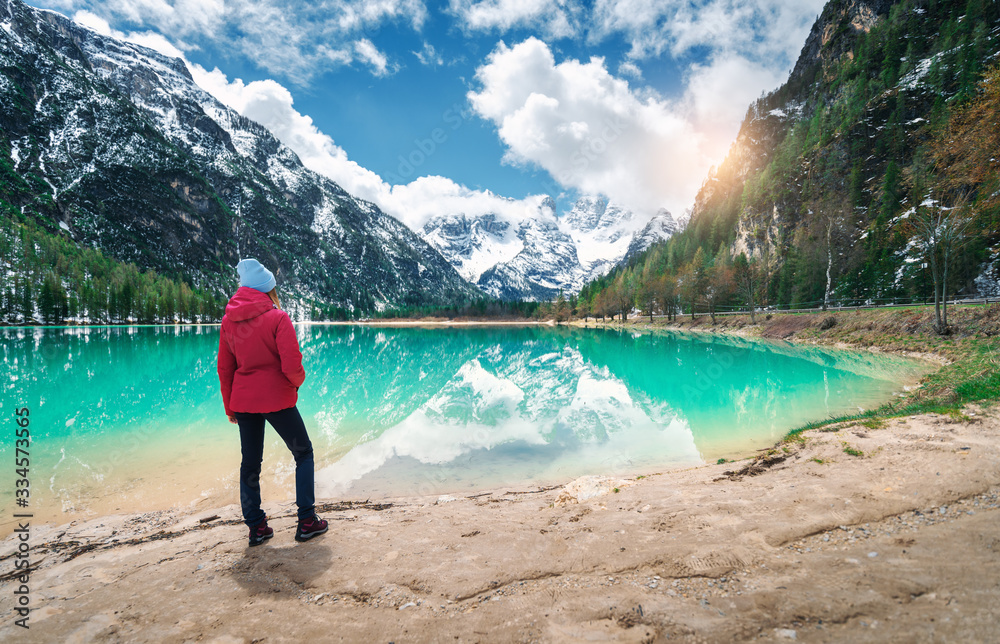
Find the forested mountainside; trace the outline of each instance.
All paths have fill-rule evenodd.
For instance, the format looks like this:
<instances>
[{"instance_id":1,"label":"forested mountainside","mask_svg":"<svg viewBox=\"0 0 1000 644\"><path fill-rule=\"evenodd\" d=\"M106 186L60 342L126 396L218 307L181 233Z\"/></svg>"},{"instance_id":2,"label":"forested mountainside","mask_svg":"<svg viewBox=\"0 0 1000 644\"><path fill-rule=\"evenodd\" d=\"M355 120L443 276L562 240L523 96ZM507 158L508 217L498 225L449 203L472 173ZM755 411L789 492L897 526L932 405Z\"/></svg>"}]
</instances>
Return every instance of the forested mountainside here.
<instances>
[{"instance_id":1,"label":"forested mountainside","mask_svg":"<svg viewBox=\"0 0 1000 644\"><path fill-rule=\"evenodd\" d=\"M0 261L4 276L0 297L0 324L59 323L65 321L218 321L228 295L237 287L234 267L240 257L256 257L275 271L286 305L298 319L358 316L389 306L420 303L452 304L482 297L434 249L398 221L302 166L297 156L260 125L232 111L196 85L183 62L130 43L104 37L54 13L34 9L17 0L0 0Z\"/></svg>"},{"instance_id":2,"label":"forested mountainside","mask_svg":"<svg viewBox=\"0 0 1000 644\"><path fill-rule=\"evenodd\" d=\"M831 0L820 15L786 84L750 105L738 136L724 162L703 182L686 231L644 252L623 267L583 287L579 300L584 312L606 314L632 309L675 312L758 306L781 308L933 298L934 294L997 294L1000 245L1000 92L1000 3L995 0Z\"/></svg>"}]
</instances>

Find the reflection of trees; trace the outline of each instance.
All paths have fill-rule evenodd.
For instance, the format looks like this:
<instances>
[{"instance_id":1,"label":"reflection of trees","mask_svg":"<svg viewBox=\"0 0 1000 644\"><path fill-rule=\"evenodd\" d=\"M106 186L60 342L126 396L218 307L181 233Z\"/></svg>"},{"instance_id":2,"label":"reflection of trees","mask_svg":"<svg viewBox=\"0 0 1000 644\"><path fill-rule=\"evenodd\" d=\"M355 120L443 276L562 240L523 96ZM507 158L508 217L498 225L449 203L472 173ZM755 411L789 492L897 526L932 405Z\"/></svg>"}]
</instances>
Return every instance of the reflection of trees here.
<instances>
[{"instance_id":1,"label":"reflection of trees","mask_svg":"<svg viewBox=\"0 0 1000 644\"><path fill-rule=\"evenodd\" d=\"M212 414L222 415L215 359L219 330L215 327L82 327L78 328L8 329L0 334L0 343L4 356L5 381L14 383L14 394L26 404L33 405L32 413L44 418L38 429L58 436L95 434L154 419L177 421L183 419L197 425Z\"/></svg>"},{"instance_id":2,"label":"reflection of trees","mask_svg":"<svg viewBox=\"0 0 1000 644\"><path fill-rule=\"evenodd\" d=\"M487 372L518 387L524 394L513 413L526 422L536 423L546 441L600 441L637 422L636 409L659 425L676 413L690 424L697 442L730 435L735 427L752 426L755 430L786 425L791 415L804 413L801 404L825 399L825 381L834 391L860 387L846 372L887 382L897 381L904 362L873 355L707 335L557 328L492 327L451 329L390 329L359 326L301 326L298 330L308 376L298 402L308 423L330 436L342 432L347 444L371 438L406 419L436 396L441 398L442 414L451 420L466 417L487 425L506 416L484 405L475 380L462 384L459 370L475 361ZM4 330L0 336L8 389L46 419L38 425L56 437L86 437L142 427L144 432L181 432L196 436L208 426L225 426L216 371L218 327L115 327L82 329ZM586 373L592 405L571 408ZM800 408L791 410L786 403L794 397Z\"/></svg>"},{"instance_id":3,"label":"reflection of trees","mask_svg":"<svg viewBox=\"0 0 1000 644\"><path fill-rule=\"evenodd\" d=\"M626 383L631 391L640 391L652 401L665 403L680 413L690 424L696 442L701 450L705 441L733 437L733 433L749 426L755 433L763 429L787 429L790 422L808 415L810 402L824 400L828 383L846 393L846 386L858 386L853 376L891 381L888 366L898 367L902 363L891 359L887 362L878 356L803 347L731 337L670 333L652 333L638 334L610 329L574 333L575 343L586 360ZM825 406L816 410L815 417L827 415Z\"/></svg>"}]
</instances>

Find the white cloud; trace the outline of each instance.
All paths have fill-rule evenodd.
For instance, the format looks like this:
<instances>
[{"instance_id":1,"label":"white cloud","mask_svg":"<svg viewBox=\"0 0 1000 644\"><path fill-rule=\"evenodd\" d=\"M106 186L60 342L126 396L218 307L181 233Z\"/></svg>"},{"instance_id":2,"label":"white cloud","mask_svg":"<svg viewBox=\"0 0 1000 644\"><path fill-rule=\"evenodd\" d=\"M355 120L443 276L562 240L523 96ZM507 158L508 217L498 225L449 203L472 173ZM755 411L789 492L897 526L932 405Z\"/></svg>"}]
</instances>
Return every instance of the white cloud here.
<instances>
[{"instance_id":1,"label":"white cloud","mask_svg":"<svg viewBox=\"0 0 1000 644\"><path fill-rule=\"evenodd\" d=\"M685 110L695 127L707 135L713 156L718 157L730 144L736 133L735 129L745 116L748 107L760 94L762 90L778 87L784 79L784 72L764 67L739 56L727 57L715 57L705 64L692 66L689 72L686 92L683 99Z\"/></svg>"},{"instance_id":2,"label":"white cloud","mask_svg":"<svg viewBox=\"0 0 1000 644\"><path fill-rule=\"evenodd\" d=\"M391 185L376 173L361 166L349 158L346 152L316 126L312 118L297 111L290 91L275 80L269 79L247 83L240 79L231 80L217 68L209 71L186 60L181 52L162 36L151 32L124 33L113 29L99 16L84 10L73 15L75 21L103 35L149 47L166 55L179 57L184 60L198 85L233 110L261 124L297 154L305 167L336 182L350 194L376 203L384 210L415 230L433 216L460 213L471 215L492 212L512 222L538 215L544 195L531 196L521 200L505 198L488 191L472 190L442 176L423 176L405 184ZM451 115L452 122L459 116Z\"/></svg>"},{"instance_id":3,"label":"white cloud","mask_svg":"<svg viewBox=\"0 0 1000 644\"><path fill-rule=\"evenodd\" d=\"M384 76L390 73L388 60L385 54L380 51L370 40L364 38L354 42L354 47L357 54L361 60L372 68L372 73L376 76Z\"/></svg>"},{"instance_id":4,"label":"white cloud","mask_svg":"<svg viewBox=\"0 0 1000 644\"><path fill-rule=\"evenodd\" d=\"M181 38L197 34L208 34L217 31L223 23L226 10L223 0L109 0L101 3L86 3L90 9L103 16L110 17L136 24L154 27L164 33Z\"/></svg>"},{"instance_id":5,"label":"white cloud","mask_svg":"<svg viewBox=\"0 0 1000 644\"><path fill-rule=\"evenodd\" d=\"M422 176L406 184L392 185L373 172L350 160L346 152L330 137L318 129L310 117L299 113L294 107L292 93L272 79L245 83L239 79L231 81L218 69L210 71L189 63L195 82L232 109L264 126L296 153L306 167L336 182L352 195L374 202L387 212L416 230L432 216L457 213L476 214L492 212L513 221L537 215L543 196L535 196L520 200L507 199L486 191L472 190L442 176Z\"/></svg>"},{"instance_id":6,"label":"white cloud","mask_svg":"<svg viewBox=\"0 0 1000 644\"><path fill-rule=\"evenodd\" d=\"M402 23L419 33L427 18L427 10L422 0L322 0L302 4L289 0L132 0L66 0L67 6L111 24L127 24L159 32L185 52L209 41L230 47L273 74L281 75L298 84L307 83L315 74L355 63L365 64L378 77L395 71L396 65L365 35L374 32L387 23Z\"/></svg>"},{"instance_id":7,"label":"white cloud","mask_svg":"<svg viewBox=\"0 0 1000 644\"><path fill-rule=\"evenodd\" d=\"M432 44L425 41L421 50L412 52L423 65L430 66L440 66L444 64L444 59Z\"/></svg>"},{"instance_id":8,"label":"white cloud","mask_svg":"<svg viewBox=\"0 0 1000 644\"><path fill-rule=\"evenodd\" d=\"M476 72L480 88L468 95L479 115L495 124L506 147L506 163L537 165L564 187L604 195L643 212L664 206L677 213L688 207L710 164L722 160L748 104L763 91L778 86L791 64L824 0L597 0L591 11L572 0L451 0L448 11L466 33L532 29L550 39L587 36L592 43L619 36L631 47L612 76L603 59L556 62L549 46L533 38L510 49L502 44ZM77 12L77 20L100 31L110 32L109 19L151 26L163 32L136 31L119 36L175 56L198 45L199 37L229 42L256 63L295 82L307 82L315 72L347 65L365 65L376 77L391 74L400 68L366 36L391 20L421 31L428 13L422 0L321 0L316 3L292 5L284 0L143 0L65 0L89 9ZM470 190L443 177L423 177L404 185L410 174L395 178L396 186L350 160L345 152L294 108L290 91L275 81L231 82L220 72L201 71L195 78L228 104L269 128L310 167L417 228L434 213L495 211L516 219L536 205L537 198L514 202L483 191ZM669 101L647 88L631 87L625 78L642 81L641 61L667 54L687 62L682 96ZM424 65L441 65L444 60L431 42L424 41L423 50L412 52Z\"/></svg>"},{"instance_id":9,"label":"white cloud","mask_svg":"<svg viewBox=\"0 0 1000 644\"><path fill-rule=\"evenodd\" d=\"M461 26L468 31L497 31L504 32L514 28L536 29L550 38L557 39L571 37L577 34L580 29L579 21L581 9L573 0L482 0L478 2L471 0L451 0L449 10L458 20Z\"/></svg>"},{"instance_id":10,"label":"white cloud","mask_svg":"<svg viewBox=\"0 0 1000 644\"><path fill-rule=\"evenodd\" d=\"M507 149L507 162L538 165L562 184L587 193L600 193L643 212L662 205L677 213L689 206L709 166L720 161L734 138L749 103L784 80L825 0L597 0L590 14L586 30L589 42L596 44L612 37L622 37L631 48L617 67L618 79L609 73L602 58L585 63L569 60L556 64L549 46L533 38L509 49L502 42L476 74L481 88L468 95L478 114L494 123ZM643 79L637 62L668 55L686 65L682 95L668 101L650 89L632 89L623 78ZM490 25L501 31L520 25L516 16L543 15L538 5L552 11L556 3L498 1L473 5L463 3L466 25ZM509 4L507 13L485 11Z\"/></svg>"},{"instance_id":11,"label":"white cloud","mask_svg":"<svg viewBox=\"0 0 1000 644\"><path fill-rule=\"evenodd\" d=\"M619 64L618 70L618 74L622 76L629 76L638 80L641 80L643 75L641 70L634 62L626 60Z\"/></svg>"},{"instance_id":12,"label":"white cloud","mask_svg":"<svg viewBox=\"0 0 1000 644\"><path fill-rule=\"evenodd\" d=\"M572 59L557 64L548 45L532 37L511 48L501 43L476 73L481 89L468 95L476 113L496 124L501 139L508 147L507 160L512 163L537 165L550 173L557 182L585 193L598 193L639 212L651 213L664 206L677 213L688 207L712 160L704 146L705 135L694 128L683 107L632 90L626 81L609 74L602 59L596 58L584 63Z\"/></svg>"},{"instance_id":13,"label":"white cloud","mask_svg":"<svg viewBox=\"0 0 1000 644\"><path fill-rule=\"evenodd\" d=\"M72 19L77 23L90 29L102 35L111 36L113 31L108 22L90 11L82 10L76 12Z\"/></svg>"},{"instance_id":14,"label":"white cloud","mask_svg":"<svg viewBox=\"0 0 1000 644\"><path fill-rule=\"evenodd\" d=\"M124 33L111 28L108 22L99 16L88 11L82 9L73 15L74 21L102 35L137 44L171 57L185 58L183 52L176 46L159 33L149 31Z\"/></svg>"},{"instance_id":15,"label":"white cloud","mask_svg":"<svg viewBox=\"0 0 1000 644\"><path fill-rule=\"evenodd\" d=\"M613 34L621 34L631 46L629 58L642 59L668 52L679 57L698 47L706 47L715 55L722 53L737 54L764 64L776 64L785 69L795 60L787 60L797 54L813 21L827 0L666 0L597 0L594 6L589 34L592 41L599 41Z\"/></svg>"}]
</instances>

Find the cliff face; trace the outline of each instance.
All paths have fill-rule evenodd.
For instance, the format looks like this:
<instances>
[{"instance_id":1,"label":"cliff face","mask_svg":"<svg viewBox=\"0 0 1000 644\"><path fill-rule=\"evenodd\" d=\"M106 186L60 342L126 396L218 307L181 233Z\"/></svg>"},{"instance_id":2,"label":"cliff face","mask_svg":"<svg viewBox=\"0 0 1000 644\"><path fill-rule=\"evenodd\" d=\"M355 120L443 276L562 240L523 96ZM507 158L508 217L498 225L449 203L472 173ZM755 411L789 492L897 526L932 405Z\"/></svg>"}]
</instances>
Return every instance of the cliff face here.
<instances>
[{"instance_id":1,"label":"cliff face","mask_svg":"<svg viewBox=\"0 0 1000 644\"><path fill-rule=\"evenodd\" d=\"M875 299L918 294L927 280L906 226L907 213L920 203L913 178L924 172L938 133L960 106L974 100L982 72L996 61L1000 30L1000 8L997 3L975 0L951 3L928 0L831 0L816 21L787 83L750 106L737 138L723 163L712 171L697 195L689 228L690 240L713 255L721 245L759 260L765 269L769 302L813 302L824 299L825 282L842 298ZM960 278L952 290L975 292L977 277L1000 241L997 231L987 231L972 244L955 272ZM976 186L966 187L973 201L977 198Z\"/></svg>"},{"instance_id":2,"label":"cliff face","mask_svg":"<svg viewBox=\"0 0 1000 644\"><path fill-rule=\"evenodd\" d=\"M899 0L837 0L828 3L813 26L790 76L789 84L814 73L815 67L826 70L843 55L853 58L853 48L856 43L856 36L861 32L867 33L881 19L887 16L892 5L897 4Z\"/></svg>"},{"instance_id":3,"label":"cliff face","mask_svg":"<svg viewBox=\"0 0 1000 644\"><path fill-rule=\"evenodd\" d=\"M53 13L33 9L16 0L1 0L0 7L0 153L5 160L0 197L16 214L32 219L52 234L67 236L81 246L100 248L109 257L180 278L221 294L233 289L233 267L240 257L254 256L273 268L289 300L324 310L370 311L386 304L452 302L480 295L436 251L405 226L370 203L352 197L334 183L305 168L294 153L261 126L232 111L196 85L183 62L136 45L101 36Z\"/></svg>"}]
</instances>

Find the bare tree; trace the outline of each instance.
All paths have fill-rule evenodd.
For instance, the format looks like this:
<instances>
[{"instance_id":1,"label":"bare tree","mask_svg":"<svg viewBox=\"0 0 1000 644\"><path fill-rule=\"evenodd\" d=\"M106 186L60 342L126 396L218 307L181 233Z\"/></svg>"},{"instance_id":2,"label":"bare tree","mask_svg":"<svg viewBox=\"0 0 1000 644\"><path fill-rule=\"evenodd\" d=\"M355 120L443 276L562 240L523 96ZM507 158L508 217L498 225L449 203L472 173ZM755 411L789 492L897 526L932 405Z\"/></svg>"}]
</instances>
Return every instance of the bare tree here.
<instances>
[{"instance_id":1,"label":"bare tree","mask_svg":"<svg viewBox=\"0 0 1000 644\"><path fill-rule=\"evenodd\" d=\"M672 321L676 320L677 305L678 281L676 276L668 274L663 274L655 280L656 296L662 306L664 313L667 317L668 321Z\"/></svg>"},{"instance_id":2,"label":"bare tree","mask_svg":"<svg viewBox=\"0 0 1000 644\"><path fill-rule=\"evenodd\" d=\"M616 280L611 290L612 302L615 309L620 313L622 322L627 321L628 312L634 307L635 297L635 290L634 278L630 271L624 271Z\"/></svg>"},{"instance_id":3,"label":"bare tree","mask_svg":"<svg viewBox=\"0 0 1000 644\"><path fill-rule=\"evenodd\" d=\"M607 302L608 297L607 293L608 289L603 289L596 294L594 298L593 309L593 314L596 320L599 315L603 324L606 320L606 316L608 307Z\"/></svg>"},{"instance_id":4,"label":"bare tree","mask_svg":"<svg viewBox=\"0 0 1000 644\"><path fill-rule=\"evenodd\" d=\"M940 334L947 334L949 330L947 319L947 295L949 267L958 253L971 239L970 231L973 219L967 206L967 197L961 194L950 208L942 206L939 201L929 198L924 200L916 209L910 221L915 237L921 244L923 253L929 264L933 282L935 309L935 331Z\"/></svg>"},{"instance_id":5,"label":"bare tree","mask_svg":"<svg viewBox=\"0 0 1000 644\"><path fill-rule=\"evenodd\" d=\"M703 249L699 247L691 261L682 269L681 278L679 285L683 298L690 303L692 321L696 316L696 308L699 297L703 297L707 284L707 263Z\"/></svg>"},{"instance_id":6,"label":"bare tree","mask_svg":"<svg viewBox=\"0 0 1000 644\"><path fill-rule=\"evenodd\" d=\"M656 288L656 279L644 280L641 283L637 291L636 301L639 306L648 314L650 323L652 323L657 293Z\"/></svg>"},{"instance_id":7,"label":"bare tree","mask_svg":"<svg viewBox=\"0 0 1000 644\"><path fill-rule=\"evenodd\" d=\"M733 289L733 271L731 266L726 262L717 260L715 264L708 270L707 285L705 291L705 301L707 303L713 326L716 322L716 307L718 302L726 300L730 295Z\"/></svg>"},{"instance_id":8,"label":"bare tree","mask_svg":"<svg viewBox=\"0 0 1000 644\"><path fill-rule=\"evenodd\" d=\"M828 204L824 225L826 252L827 257L826 268L826 278L822 310L828 310L833 289L833 278L835 263L840 264L841 249L844 242L844 229L848 219L849 205ZM841 269L837 265L837 273Z\"/></svg>"}]
</instances>

